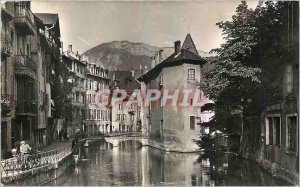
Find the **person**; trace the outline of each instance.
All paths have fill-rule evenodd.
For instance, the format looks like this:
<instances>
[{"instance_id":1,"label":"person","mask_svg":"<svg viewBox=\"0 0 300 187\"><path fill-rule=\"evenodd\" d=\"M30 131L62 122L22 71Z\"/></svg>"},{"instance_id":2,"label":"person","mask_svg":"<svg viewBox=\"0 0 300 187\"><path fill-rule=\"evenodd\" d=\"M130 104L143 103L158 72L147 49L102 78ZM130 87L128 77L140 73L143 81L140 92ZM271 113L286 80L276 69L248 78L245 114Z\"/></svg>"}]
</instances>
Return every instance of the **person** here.
<instances>
[{"instance_id":1,"label":"person","mask_svg":"<svg viewBox=\"0 0 300 187\"><path fill-rule=\"evenodd\" d=\"M64 140L69 141L69 136L67 132L67 130L65 130L63 136Z\"/></svg>"},{"instance_id":2,"label":"person","mask_svg":"<svg viewBox=\"0 0 300 187\"><path fill-rule=\"evenodd\" d=\"M62 128L59 132L59 140L61 143L63 136Z\"/></svg>"},{"instance_id":3,"label":"person","mask_svg":"<svg viewBox=\"0 0 300 187\"><path fill-rule=\"evenodd\" d=\"M77 129L75 133L75 143L77 143L81 137L79 136L81 136L81 132L80 129Z\"/></svg>"},{"instance_id":4,"label":"person","mask_svg":"<svg viewBox=\"0 0 300 187\"><path fill-rule=\"evenodd\" d=\"M32 149L28 144L27 145L25 141L21 141L20 144L20 152L23 156L25 154L29 154Z\"/></svg>"}]
</instances>

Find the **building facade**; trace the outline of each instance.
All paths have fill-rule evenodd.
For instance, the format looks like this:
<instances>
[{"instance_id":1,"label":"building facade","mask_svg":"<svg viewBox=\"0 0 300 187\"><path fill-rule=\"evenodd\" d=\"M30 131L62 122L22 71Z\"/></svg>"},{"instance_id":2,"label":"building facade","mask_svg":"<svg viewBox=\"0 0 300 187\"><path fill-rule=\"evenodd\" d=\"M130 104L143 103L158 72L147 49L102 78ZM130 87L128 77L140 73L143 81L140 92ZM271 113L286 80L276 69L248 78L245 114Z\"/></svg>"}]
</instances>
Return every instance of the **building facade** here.
<instances>
[{"instance_id":1,"label":"building facade","mask_svg":"<svg viewBox=\"0 0 300 187\"><path fill-rule=\"evenodd\" d=\"M269 103L264 114L265 117L263 121L262 133L262 153L259 159L262 160L269 169L277 173L277 175L286 179L292 183L298 184L299 180L299 117L298 119L299 111L299 32L299 24L298 20L299 14L298 15L299 6L298 2L287 2L287 7L284 13L287 15L287 20L285 20L285 34L283 37L283 44L287 51L283 67L282 89L280 91L281 98L274 102Z\"/></svg>"},{"instance_id":2,"label":"building facade","mask_svg":"<svg viewBox=\"0 0 300 187\"><path fill-rule=\"evenodd\" d=\"M91 135L100 133L104 133L107 128L110 124L110 107L102 107L97 104L97 99L99 99L97 93L105 89L108 89L109 78L108 77L108 70L98 66L83 55L79 55L78 52L73 52L72 45L69 45L68 49L63 56L63 61L67 66L71 74L68 80L74 84L72 91L72 93L69 97L71 104L70 109L71 113L66 119L66 123L69 135L74 135L77 129L81 129L83 131L87 134ZM58 127L58 131L63 127Z\"/></svg>"},{"instance_id":3,"label":"building facade","mask_svg":"<svg viewBox=\"0 0 300 187\"><path fill-rule=\"evenodd\" d=\"M99 93L105 89L109 90L109 83L108 70L103 68L88 60L86 62L87 65L86 70L86 81L85 79L86 95L87 104L86 113L86 120L87 132L90 134L106 133L110 132L111 122L111 110L109 106L102 106L98 104L99 99L100 95L96 93Z\"/></svg>"},{"instance_id":4,"label":"building facade","mask_svg":"<svg viewBox=\"0 0 300 187\"><path fill-rule=\"evenodd\" d=\"M207 102L203 94L196 94L196 92L201 93L203 92L200 88L201 70L201 66L206 62L198 53L190 34L188 34L181 48L180 40L175 42L174 53L170 56L163 60L160 53L158 53L158 63L156 62L154 67L139 78L138 79L141 83L141 91L143 96L147 95L147 91L151 89L156 89L163 93L168 90L171 96L177 89L181 94L190 89L195 95L191 94L187 96L185 105L180 105L177 103L173 105L168 104L168 101L164 102L161 97L159 101L152 101L148 106L144 103L142 108L143 130L143 134L150 137L150 139L159 143L163 149L173 151L182 151L184 152L195 151L198 147L195 142L200 139L201 133L201 106ZM196 107L194 104L196 102L201 104ZM184 98L179 96L177 101ZM145 103L145 97L143 99Z\"/></svg>"},{"instance_id":5,"label":"building facade","mask_svg":"<svg viewBox=\"0 0 300 187\"><path fill-rule=\"evenodd\" d=\"M27 141L32 147L37 149L47 144L47 130L49 113L51 110L49 106L51 93L47 92L47 86L50 90L49 82L50 82L49 76L51 67L55 68L55 64L59 63L60 56L59 25L51 25L53 29L49 29L49 25L37 15L32 13L30 1L24 1L20 2L9 2L1 3L1 15L2 19L1 42L1 105L2 111L1 115L2 149L1 148L2 158L11 157L11 149L19 147L19 141ZM51 58L51 56L56 56L56 58Z\"/></svg>"},{"instance_id":6,"label":"building facade","mask_svg":"<svg viewBox=\"0 0 300 187\"><path fill-rule=\"evenodd\" d=\"M112 123L111 129L108 130L111 132L137 132L141 131L142 122L141 119L141 107L136 103L129 101L131 95L134 91L139 89L140 85L135 78L135 74L133 70L132 71L122 70L124 71L118 70L120 71L113 71L109 72L111 81L110 85L111 93L116 92L120 89L125 91L127 95L123 100L118 101L111 103Z\"/></svg>"},{"instance_id":7,"label":"building facade","mask_svg":"<svg viewBox=\"0 0 300 187\"><path fill-rule=\"evenodd\" d=\"M13 18L14 16L14 2L8 2L6 3L1 3L1 21L2 25L1 28L1 158L4 158L8 156L7 153L12 149L14 142L12 139L12 128L15 124L15 112L16 98L15 94L16 84L14 66L15 41L14 36L15 38L15 30Z\"/></svg>"}]
</instances>

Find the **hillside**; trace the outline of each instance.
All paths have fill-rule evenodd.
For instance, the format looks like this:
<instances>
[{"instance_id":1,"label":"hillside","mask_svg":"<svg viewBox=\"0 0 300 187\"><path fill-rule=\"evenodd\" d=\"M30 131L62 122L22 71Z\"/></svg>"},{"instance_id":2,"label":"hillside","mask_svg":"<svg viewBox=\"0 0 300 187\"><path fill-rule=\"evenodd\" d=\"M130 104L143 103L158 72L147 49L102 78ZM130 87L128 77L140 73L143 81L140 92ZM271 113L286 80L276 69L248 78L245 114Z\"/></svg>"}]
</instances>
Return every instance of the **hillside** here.
<instances>
[{"instance_id":1,"label":"hillside","mask_svg":"<svg viewBox=\"0 0 300 187\"><path fill-rule=\"evenodd\" d=\"M101 44L86 51L83 55L84 55L97 64L112 71L113 70L127 70L133 68L139 68L140 66L144 67L146 66L151 67L151 56L155 55L160 49L164 49L163 58L164 59L170 55L174 52L174 47L158 47L150 45L143 43L135 43L127 41L111 41L113 42L105 43ZM199 50L199 54L203 57L209 56L208 53Z\"/></svg>"}]
</instances>

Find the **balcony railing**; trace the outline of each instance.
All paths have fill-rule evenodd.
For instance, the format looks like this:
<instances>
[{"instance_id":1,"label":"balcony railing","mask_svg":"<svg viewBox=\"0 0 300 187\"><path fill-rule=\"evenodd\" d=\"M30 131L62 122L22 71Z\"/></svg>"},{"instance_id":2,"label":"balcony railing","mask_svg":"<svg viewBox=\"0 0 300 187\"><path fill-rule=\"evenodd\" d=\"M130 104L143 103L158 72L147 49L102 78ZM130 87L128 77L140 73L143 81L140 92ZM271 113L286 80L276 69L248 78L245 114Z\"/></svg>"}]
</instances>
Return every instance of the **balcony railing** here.
<instances>
[{"instance_id":1,"label":"balcony railing","mask_svg":"<svg viewBox=\"0 0 300 187\"><path fill-rule=\"evenodd\" d=\"M28 2L16 2L15 5L15 22L16 26L21 27L22 27L25 34L34 35L35 33L34 19L34 15L33 14L29 8Z\"/></svg>"},{"instance_id":2,"label":"balcony railing","mask_svg":"<svg viewBox=\"0 0 300 187\"><path fill-rule=\"evenodd\" d=\"M36 72L36 62L35 62L30 58L28 56L22 55L16 55L15 57L16 63L16 67L29 69L29 70L34 72L35 74Z\"/></svg>"},{"instance_id":3,"label":"balcony railing","mask_svg":"<svg viewBox=\"0 0 300 187\"><path fill-rule=\"evenodd\" d=\"M86 69L86 74L89 75L95 76L103 78L108 78L108 76L106 74L102 75L101 73L99 74L93 72L89 69Z\"/></svg>"},{"instance_id":4,"label":"balcony railing","mask_svg":"<svg viewBox=\"0 0 300 187\"><path fill-rule=\"evenodd\" d=\"M11 94L1 94L1 114L2 116L6 116L14 107L14 96Z\"/></svg>"},{"instance_id":5,"label":"balcony railing","mask_svg":"<svg viewBox=\"0 0 300 187\"><path fill-rule=\"evenodd\" d=\"M16 113L21 114L36 114L37 110L37 105L35 100L17 100L17 102Z\"/></svg>"},{"instance_id":6,"label":"balcony railing","mask_svg":"<svg viewBox=\"0 0 300 187\"><path fill-rule=\"evenodd\" d=\"M11 39L8 33L4 32L1 32L1 52L4 54L8 55L12 55L13 51L11 44Z\"/></svg>"}]
</instances>

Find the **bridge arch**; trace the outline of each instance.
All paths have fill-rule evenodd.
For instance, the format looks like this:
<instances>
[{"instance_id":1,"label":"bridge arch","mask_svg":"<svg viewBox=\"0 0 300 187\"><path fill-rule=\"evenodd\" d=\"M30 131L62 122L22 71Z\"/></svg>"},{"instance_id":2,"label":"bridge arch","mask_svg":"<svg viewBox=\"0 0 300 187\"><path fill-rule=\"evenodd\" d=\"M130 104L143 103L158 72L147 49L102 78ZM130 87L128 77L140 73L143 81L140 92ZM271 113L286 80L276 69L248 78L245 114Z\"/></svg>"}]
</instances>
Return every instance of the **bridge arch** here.
<instances>
[{"instance_id":1,"label":"bridge arch","mask_svg":"<svg viewBox=\"0 0 300 187\"><path fill-rule=\"evenodd\" d=\"M148 145L148 140L144 138L136 137L107 137L105 138L104 138L106 142L110 143L114 146L112 147L118 147L121 142L131 141L135 141L141 143L144 147L144 145Z\"/></svg>"}]
</instances>

